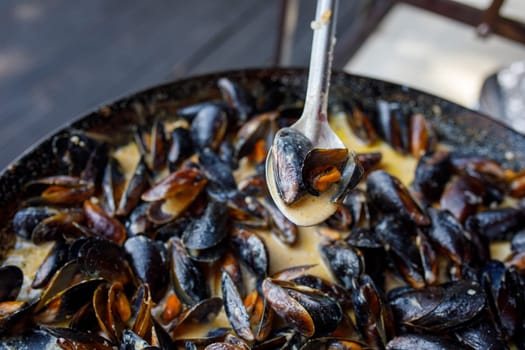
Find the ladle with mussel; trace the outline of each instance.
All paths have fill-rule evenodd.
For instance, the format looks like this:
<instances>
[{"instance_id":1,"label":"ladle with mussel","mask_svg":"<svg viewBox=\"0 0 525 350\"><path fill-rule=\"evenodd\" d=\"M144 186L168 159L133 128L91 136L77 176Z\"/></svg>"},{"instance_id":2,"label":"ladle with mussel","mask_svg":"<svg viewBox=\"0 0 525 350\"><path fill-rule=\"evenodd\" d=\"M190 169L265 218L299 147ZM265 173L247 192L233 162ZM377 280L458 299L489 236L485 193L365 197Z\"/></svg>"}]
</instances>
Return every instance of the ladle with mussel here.
<instances>
[{"instance_id":1,"label":"ladle with mussel","mask_svg":"<svg viewBox=\"0 0 525 350\"><path fill-rule=\"evenodd\" d=\"M355 159L329 125L327 115L327 104L335 35L337 0L319 0L317 4L316 19L311 23L314 32L305 105L300 119L290 127L282 128L276 135L266 161L266 175L269 191L278 208L296 225L309 226L322 222L336 212L338 202L348 190L357 184L362 174L362 169Z\"/></svg>"}]
</instances>

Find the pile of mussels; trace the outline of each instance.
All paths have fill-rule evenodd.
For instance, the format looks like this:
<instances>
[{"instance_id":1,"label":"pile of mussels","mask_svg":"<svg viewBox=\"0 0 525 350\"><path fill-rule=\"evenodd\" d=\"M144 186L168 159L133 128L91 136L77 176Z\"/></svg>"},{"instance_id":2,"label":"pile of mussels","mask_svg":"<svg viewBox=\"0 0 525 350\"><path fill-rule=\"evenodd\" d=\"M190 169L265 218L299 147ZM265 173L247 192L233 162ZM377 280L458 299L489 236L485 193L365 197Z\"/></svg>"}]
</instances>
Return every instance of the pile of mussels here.
<instances>
[{"instance_id":1,"label":"pile of mussels","mask_svg":"<svg viewBox=\"0 0 525 350\"><path fill-rule=\"evenodd\" d=\"M332 274L332 280L311 274L311 264L269 272L269 254L262 235L274 235L287 247L296 244L299 230L278 211L267 194L263 163L276 131L293 123L302 112L297 97L278 84L260 98L230 79L217 81L224 98L180 108L175 116L151 117L151 124L135 126L130 134L141 155L134 171L127 173L114 154L119 147L103 136L77 131L55 137L52 147L63 172L27 183L23 203L7 226L18 236L18 244L53 244L32 280L29 293L20 293L24 277L21 268L11 265L0 266L0 337L5 344L44 344L47 340L64 349L469 349L525 349L525 210L516 199L525 195L525 175L506 169L488 158L461 155L441 148L430 123L420 114L401 108L398 103L378 100L372 104L353 101L334 107L347 114L350 127L363 142L371 144L381 139L400 152L419 159L410 189L381 168L381 153L360 153L356 158L365 171L359 185L345 194L337 212L316 230L323 237L317 251ZM490 245L499 241L510 241L511 254L502 261L491 259ZM228 323L214 328L213 319L224 309ZM253 169L247 176L233 177L241 163ZM196 327L209 330L203 336L189 336L188 331Z\"/></svg>"}]
</instances>

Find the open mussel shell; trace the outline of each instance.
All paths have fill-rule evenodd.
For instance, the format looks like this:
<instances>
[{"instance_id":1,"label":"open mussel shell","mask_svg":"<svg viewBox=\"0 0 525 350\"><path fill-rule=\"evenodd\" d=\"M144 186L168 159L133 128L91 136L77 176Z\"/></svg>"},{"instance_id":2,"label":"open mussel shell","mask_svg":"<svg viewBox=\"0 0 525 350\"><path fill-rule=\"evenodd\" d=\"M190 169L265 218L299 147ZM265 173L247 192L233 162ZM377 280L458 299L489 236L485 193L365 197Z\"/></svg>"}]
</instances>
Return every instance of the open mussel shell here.
<instances>
[{"instance_id":1,"label":"open mussel shell","mask_svg":"<svg viewBox=\"0 0 525 350\"><path fill-rule=\"evenodd\" d=\"M211 297L200 302L186 309L171 322L166 327L167 330L171 335L176 337L176 329L185 324L199 324L208 323L214 320L221 310L223 306L223 300L218 297Z\"/></svg>"},{"instance_id":2,"label":"open mussel shell","mask_svg":"<svg viewBox=\"0 0 525 350\"><path fill-rule=\"evenodd\" d=\"M0 336L11 333L20 333L20 330L31 327L34 323L32 316L36 303L35 301L31 302L19 301L4 301L0 303Z\"/></svg>"},{"instance_id":3,"label":"open mussel shell","mask_svg":"<svg viewBox=\"0 0 525 350\"><path fill-rule=\"evenodd\" d=\"M180 299L185 303L189 305L193 305L206 299L209 297L209 293L205 275L201 268L188 254L179 237L173 237L168 243L168 249L170 256L170 269L174 286L174 289Z\"/></svg>"},{"instance_id":4,"label":"open mussel shell","mask_svg":"<svg viewBox=\"0 0 525 350\"><path fill-rule=\"evenodd\" d=\"M343 171L349 158L349 154L348 149L344 148L336 149L324 149L314 148L309 150L304 160L302 167L302 180L307 190L310 194L318 196L322 192L326 191L328 187L335 183L340 181L342 176Z\"/></svg>"},{"instance_id":5,"label":"open mussel shell","mask_svg":"<svg viewBox=\"0 0 525 350\"><path fill-rule=\"evenodd\" d=\"M204 335L199 337L193 337L182 339L177 339L175 342L176 345L180 347L184 347L184 345L186 350L191 346L187 344L191 344L197 348L197 346L205 346L216 343L222 343L228 335L231 335L231 328L223 327L218 328L213 328Z\"/></svg>"},{"instance_id":6,"label":"open mussel shell","mask_svg":"<svg viewBox=\"0 0 525 350\"><path fill-rule=\"evenodd\" d=\"M157 117L153 124L151 131L149 153L147 159L149 168L156 171L160 171L166 163L167 154L169 145L164 126L164 121Z\"/></svg>"},{"instance_id":7,"label":"open mussel shell","mask_svg":"<svg viewBox=\"0 0 525 350\"><path fill-rule=\"evenodd\" d=\"M269 222L271 231L279 240L285 244L290 246L294 245L297 241L298 236L299 232L297 225L291 221L278 209L270 198L266 196L264 204L266 208L269 213Z\"/></svg>"},{"instance_id":8,"label":"open mussel shell","mask_svg":"<svg viewBox=\"0 0 525 350\"><path fill-rule=\"evenodd\" d=\"M267 301L276 314L282 318L302 335L309 337L316 335L320 336L328 334L335 330L342 318L343 313L341 307L336 301L320 291L296 284L292 282L266 278L262 284L262 290Z\"/></svg>"},{"instance_id":9,"label":"open mussel shell","mask_svg":"<svg viewBox=\"0 0 525 350\"><path fill-rule=\"evenodd\" d=\"M89 198L94 194L95 188L94 183L87 182L78 177L63 175L58 175L37 179L26 184L27 191L33 192L41 188L40 195L27 199L26 203L32 205L75 205Z\"/></svg>"},{"instance_id":10,"label":"open mussel shell","mask_svg":"<svg viewBox=\"0 0 525 350\"><path fill-rule=\"evenodd\" d=\"M44 242L55 241L62 239L69 239L79 237L84 235L84 231L81 229L80 225L84 224L85 220L85 215L83 210L75 208L71 209L63 210L54 215L44 219L33 228L32 235L32 241L36 244L40 244Z\"/></svg>"},{"instance_id":11,"label":"open mussel shell","mask_svg":"<svg viewBox=\"0 0 525 350\"><path fill-rule=\"evenodd\" d=\"M184 192L193 191L193 187L201 188L207 181L202 171L192 168L184 168L172 173L141 195L142 200L149 202L158 201L177 196Z\"/></svg>"},{"instance_id":12,"label":"open mussel shell","mask_svg":"<svg viewBox=\"0 0 525 350\"><path fill-rule=\"evenodd\" d=\"M157 302L162 298L165 293L169 278L167 262L163 260L162 254L154 241L144 236L139 235L128 239L123 246L125 250L131 259L131 265L136 276L144 283L149 285L152 295L153 302Z\"/></svg>"},{"instance_id":13,"label":"open mussel shell","mask_svg":"<svg viewBox=\"0 0 525 350\"><path fill-rule=\"evenodd\" d=\"M233 192L229 197L228 195L227 204L229 209L229 213L232 219L247 226L256 227L267 228L270 214L269 214L267 209L256 197L247 195L240 192Z\"/></svg>"},{"instance_id":14,"label":"open mussel shell","mask_svg":"<svg viewBox=\"0 0 525 350\"><path fill-rule=\"evenodd\" d=\"M111 285L105 284L99 285L93 294L92 305L97 322L100 328L108 338L115 342L119 341L126 326L126 322L131 318L131 306L124 292L123 286L117 282Z\"/></svg>"},{"instance_id":15,"label":"open mussel shell","mask_svg":"<svg viewBox=\"0 0 525 350\"><path fill-rule=\"evenodd\" d=\"M125 286L129 284L136 284L135 278L130 265L127 259L125 250L120 246L107 240L97 239L89 239L80 246L77 260L80 268L83 273L92 278L102 278L107 281L112 282L119 282Z\"/></svg>"},{"instance_id":16,"label":"open mussel shell","mask_svg":"<svg viewBox=\"0 0 525 350\"><path fill-rule=\"evenodd\" d=\"M236 137L236 143L235 147L236 151L236 155L238 159L251 155L257 151L257 147L261 147L268 148L276 128L274 119L278 116L276 114L271 112L255 116L242 125L238 131Z\"/></svg>"},{"instance_id":17,"label":"open mussel shell","mask_svg":"<svg viewBox=\"0 0 525 350\"><path fill-rule=\"evenodd\" d=\"M99 236L116 243L122 245L126 239L127 233L121 222L115 218L110 216L97 204L89 200L86 200L83 205L84 212L89 230L96 236Z\"/></svg>"},{"instance_id":18,"label":"open mussel shell","mask_svg":"<svg viewBox=\"0 0 525 350\"><path fill-rule=\"evenodd\" d=\"M179 217L197 200L204 189L208 180L199 169L187 168L176 171L171 174L165 179L151 188L141 196L144 201L150 202L146 212L146 219L157 225L171 222Z\"/></svg>"},{"instance_id":19,"label":"open mussel shell","mask_svg":"<svg viewBox=\"0 0 525 350\"><path fill-rule=\"evenodd\" d=\"M346 119L350 127L357 137L364 143L368 145L372 144L378 137L376 130L372 122L372 113L365 108L360 100L354 99L355 100L342 101L341 105L335 107L340 111L344 111L348 117Z\"/></svg>"},{"instance_id":20,"label":"open mussel shell","mask_svg":"<svg viewBox=\"0 0 525 350\"><path fill-rule=\"evenodd\" d=\"M142 156L137 164L135 169L131 178L128 182L121 197L116 210L115 214L121 216L127 215L139 204L140 200L140 196L149 186L150 178L147 166Z\"/></svg>"},{"instance_id":21,"label":"open mussel shell","mask_svg":"<svg viewBox=\"0 0 525 350\"><path fill-rule=\"evenodd\" d=\"M226 77L222 77L217 81L217 85L221 92L222 97L230 108L235 111L235 115L238 122L246 122L248 118L252 113L253 107L253 98L249 92L242 86L241 86L237 80Z\"/></svg>"},{"instance_id":22,"label":"open mussel shell","mask_svg":"<svg viewBox=\"0 0 525 350\"><path fill-rule=\"evenodd\" d=\"M36 318L40 323L47 324L62 322L74 315L80 308L91 301L92 296L99 285L104 282L102 279L91 279L89 280L85 280L64 289L54 295L50 296L47 300L41 299L37 306L40 311L37 311ZM58 284L58 279L53 281ZM47 294L49 297L49 292Z\"/></svg>"},{"instance_id":23,"label":"open mussel shell","mask_svg":"<svg viewBox=\"0 0 525 350\"><path fill-rule=\"evenodd\" d=\"M392 338L395 333L395 328L393 318L389 306L383 298L383 293L381 293L370 276L364 274L353 280L352 297L352 301L355 317L356 326L365 342L373 347L382 348L388 339Z\"/></svg>"}]
</instances>

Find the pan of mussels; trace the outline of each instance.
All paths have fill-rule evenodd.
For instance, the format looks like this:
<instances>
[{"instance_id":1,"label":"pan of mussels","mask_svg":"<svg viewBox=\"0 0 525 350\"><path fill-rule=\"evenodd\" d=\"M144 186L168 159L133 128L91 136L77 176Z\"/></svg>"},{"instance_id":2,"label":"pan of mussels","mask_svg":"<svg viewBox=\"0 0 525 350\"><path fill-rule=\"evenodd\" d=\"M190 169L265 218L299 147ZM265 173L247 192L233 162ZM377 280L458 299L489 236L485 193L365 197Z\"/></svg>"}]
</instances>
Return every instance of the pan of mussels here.
<instances>
[{"instance_id":1,"label":"pan of mussels","mask_svg":"<svg viewBox=\"0 0 525 350\"><path fill-rule=\"evenodd\" d=\"M349 149L360 172L340 198L334 215L314 227L297 227L278 210L268 194L264 171L267 152L277 131L292 124L301 115L306 87L305 69L253 69L207 75L158 86L107 105L71 123L29 150L0 174L0 349L22 348L93 349L507 349L525 349L525 204L525 137L490 118L437 97L404 86L339 72L333 73L329 105L330 124Z\"/></svg>"}]
</instances>

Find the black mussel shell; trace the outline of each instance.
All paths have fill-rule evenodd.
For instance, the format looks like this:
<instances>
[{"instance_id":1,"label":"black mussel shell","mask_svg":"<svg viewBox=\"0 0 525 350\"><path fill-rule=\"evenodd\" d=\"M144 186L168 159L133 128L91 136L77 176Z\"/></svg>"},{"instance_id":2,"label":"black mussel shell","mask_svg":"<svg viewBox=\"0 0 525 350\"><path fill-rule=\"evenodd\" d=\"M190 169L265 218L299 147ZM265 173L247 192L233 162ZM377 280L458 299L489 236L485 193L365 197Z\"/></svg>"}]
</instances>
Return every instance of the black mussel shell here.
<instances>
[{"instance_id":1,"label":"black mussel shell","mask_svg":"<svg viewBox=\"0 0 525 350\"><path fill-rule=\"evenodd\" d=\"M165 293L168 282L168 269L167 264L163 259L161 253L154 241L144 236L140 235L128 239L124 244L124 248L130 257L131 263L136 276L144 283L149 285L151 292L153 301L157 303Z\"/></svg>"},{"instance_id":2,"label":"black mussel shell","mask_svg":"<svg viewBox=\"0 0 525 350\"><path fill-rule=\"evenodd\" d=\"M227 127L227 119L226 114L222 109L215 106L206 106L199 111L193 120L191 126L190 131L193 143L198 149L210 148L214 150L218 149L225 135Z\"/></svg>"},{"instance_id":3,"label":"black mussel shell","mask_svg":"<svg viewBox=\"0 0 525 350\"><path fill-rule=\"evenodd\" d=\"M308 153L313 147L309 139L300 132L292 128L283 128L278 131L274 139L272 150L272 158L274 174L276 185L279 195L284 202L289 205L297 201L305 194L306 188L302 178L302 170L304 162Z\"/></svg>"},{"instance_id":4,"label":"black mussel shell","mask_svg":"<svg viewBox=\"0 0 525 350\"><path fill-rule=\"evenodd\" d=\"M428 225L430 221L427 215L419 206L411 195L408 190L400 181L383 170L377 170L370 173L367 178L367 196L371 203L382 213L387 215L390 214L397 215L408 220L412 221L418 225Z\"/></svg>"},{"instance_id":5,"label":"black mussel shell","mask_svg":"<svg viewBox=\"0 0 525 350\"><path fill-rule=\"evenodd\" d=\"M141 234L148 235L150 234L154 227L153 222L149 220L148 213L149 203L142 203L133 210L128 217L126 221L125 226L129 236L133 236Z\"/></svg>"},{"instance_id":6,"label":"black mussel shell","mask_svg":"<svg viewBox=\"0 0 525 350\"><path fill-rule=\"evenodd\" d=\"M207 249L217 245L227 236L227 221L228 217L227 212L228 211L227 207L224 203L212 201L207 206L205 211L201 217L194 220L187 227L182 236L182 241L186 249L193 251L198 251Z\"/></svg>"},{"instance_id":7,"label":"black mussel shell","mask_svg":"<svg viewBox=\"0 0 525 350\"><path fill-rule=\"evenodd\" d=\"M240 259L240 260L258 279L262 279L268 275L269 260L270 259L268 251L264 242L257 234L242 227L234 227L231 233L231 243L233 250Z\"/></svg>"},{"instance_id":8,"label":"black mussel shell","mask_svg":"<svg viewBox=\"0 0 525 350\"><path fill-rule=\"evenodd\" d=\"M270 229L272 233L282 242L287 245L293 245L296 243L299 233L297 225L288 219L275 205L272 200L267 197L266 196L264 204L266 208L269 213Z\"/></svg>"},{"instance_id":9,"label":"black mussel shell","mask_svg":"<svg viewBox=\"0 0 525 350\"><path fill-rule=\"evenodd\" d=\"M426 154L420 158L417 165L413 184L416 190L421 193L428 202L433 202L439 200L447 183L452 175L452 168L449 153L442 151Z\"/></svg>"},{"instance_id":10,"label":"black mussel shell","mask_svg":"<svg viewBox=\"0 0 525 350\"><path fill-rule=\"evenodd\" d=\"M428 287L417 290L409 291L390 300L390 304L397 319L408 326L426 329L435 332L456 328L474 319L487 305L486 295L480 285L475 282L465 280L461 280L434 287Z\"/></svg>"},{"instance_id":11,"label":"black mussel shell","mask_svg":"<svg viewBox=\"0 0 525 350\"><path fill-rule=\"evenodd\" d=\"M172 131L171 135L172 143L169 149L167 158L170 171L172 172L178 169L179 164L190 156L194 153L194 148L191 136L191 132L188 128L178 127Z\"/></svg>"},{"instance_id":12,"label":"black mussel shell","mask_svg":"<svg viewBox=\"0 0 525 350\"><path fill-rule=\"evenodd\" d=\"M452 260L457 264L468 263L471 261L474 254L473 248L471 240L471 235L464 230L461 224L450 212L431 208L428 208L427 212L429 213L432 223L430 228L427 232L428 236L432 242Z\"/></svg>"},{"instance_id":13,"label":"black mussel shell","mask_svg":"<svg viewBox=\"0 0 525 350\"><path fill-rule=\"evenodd\" d=\"M66 328L60 328L50 327L48 328L44 328L45 331L57 338L57 342L62 348L69 349L83 349L106 350L110 350L114 349L114 344L102 337L92 333L83 332Z\"/></svg>"},{"instance_id":14,"label":"black mussel shell","mask_svg":"<svg viewBox=\"0 0 525 350\"><path fill-rule=\"evenodd\" d=\"M350 289L352 286L352 280L362 274L364 270L364 264L363 257L360 251L342 241L335 241L331 242L322 243L319 248L319 252L325 264L330 270L334 278L342 283L345 288Z\"/></svg>"},{"instance_id":15,"label":"black mussel shell","mask_svg":"<svg viewBox=\"0 0 525 350\"><path fill-rule=\"evenodd\" d=\"M18 267L13 265L8 265L0 267L0 302L15 300L17 297L23 282L23 274L22 270Z\"/></svg>"},{"instance_id":16,"label":"black mussel shell","mask_svg":"<svg viewBox=\"0 0 525 350\"><path fill-rule=\"evenodd\" d=\"M320 291L290 282L266 278L262 284L262 290L267 301L272 309L291 326L303 335L309 337L314 335L319 336L325 335L334 331L341 321L343 314L341 307L338 302L328 296Z\"/></svg>"},{"instance_id":17,"label":"black mussel shell","mask_svg":"<svg viewBox=\"0 0 525 350\"><path fill-rule=\"evenodd\" d=\"M326 337L322 337L309 340L299 349L302 350L362 350L371 349L367 344L351 339L349 339Z\"/></svg>"},{"instance_id":18,"label":"black mussel shell","mask_svg":"<svg viewBox=\"0 0 525 350\"><path fill-rule=\"evenodd\" d=\"M340 181L345 167L349 158L348 149L344 148L338 149L326 149L312 148L307 154L304 160L302 168L302 180L307 190L310 194L318 196L322 192L326 191L332 184Z\"/></svg>"},{"instance_id":19,"label":"black mussel shell","mask_svg":"<svg viewBox=\"0 0 525 350\"><path fill-rule=\"evenodd\" d=\"M13 229L16 234L21 237L25 239L31 239L34 228L43 220L58 213L58 210L48 207L28 207L18 211L15 215L13 219Z\"/></svg>"},{"instance_id":20,"label":"black mussel shell","mask_svg":"<svg viewBox=\"0 0 525 350\"><path fill-rule=\"evenodd\" d=\"M378 348L382 348L388 339L389 339L395 334L394 325L394 320L389 306L383 298L383 293L380 293L370 276L365 274L353 280L352 296L352 300L356 321L356 325L363 339L372 346Z\"/></svg>"},{"instance_id":21,"label":"black mussel shell","mask_svg":"<svg viewBox=\"0 0 525 350\"><path fill-rule=\"evenodd\" d=\"M222 272L221 285L222 295L224 302L224 306L226 314L231 325L237 334L242 338L248 341L253 341L255 337L251 329L250 317L237 288L229 273L223 270Z\"/></svg>"},{"instance_id":22,"label":"black mussel shell","mask_svg":"<svg viewBox=\"0 0 525 350\"><path fill-rule=\"evenodd\" d=\"M237 120L240 122L246 122L251 115L254 109L253 104L253 98L247 90L238 83L234 81L227 78L220 78L217 83L222 95L223 99L236 113Z\"/></svg>"},{"instance_id":23,"label":"black mussel shell","mask_svg":"<svg viewBox=\"0 0 525 350\"><path fill-rule=\"evenodd\" d=\"M127 259L125 250L121 246L104 239L90 239L81 246L78 253L77 260L83 273L92 278L96 278L100 277L109 282L119 282L124 286L135 283L135 279Z\"/></svg>"},{"instance_id":24,"label":"black mussel shell","mask_svg":"<svg viewBox=\"0 0 525 350\"><path fill-rule=\"evenodd\" d=\"M491 209L480 212L470 216L466 221L465 226L469 230L477 233L491 241L506 240L513 236L514 233L525 228L525 220L522 219L525 217L525 208L517 207L519 208L507 207L508 208Z\"/></svg>"},{"instance_id":25,"label":"black mussel shell","mask_svg":"<svg viewBox=\"0 0 525 350\"><path fill-rule=\"evenodd\" d=\"M53 276L69 259L69 245L60 239L55 242L53 248L40 266L36 273L32 283L32 288L41 288L45 286L50 280Z\"/></svg>"},{"instance_id":26,"label":"black mussel shell","mask_svg":"<svg viewBox=\"0 0 525 350\"><path fill-rule=\"evenodd\" d=\"M181 240L177 237L172 237L168 243L168 248L170 256L170 268L174 285L174 290L184 303L192 305L207 299L209 296L208 288L206 284L206 278L199 265L190 258L183 246Z\"/></svg>"},{"instance_id":27,"label":"black mussel shell","mask_svg":"<svg viewBox=\"0 0 525 350\"><path fill-rule=\"evenodd\" d=\"M177 328L183 324L190 323L200 324L204 323L208 323L213 321L223 307L223 300L218 297L213 297L204 300L185 310L171 322L168 326L168 332L173 333Z\"/></svg>"}]
</instances>

